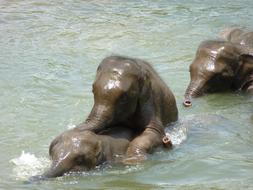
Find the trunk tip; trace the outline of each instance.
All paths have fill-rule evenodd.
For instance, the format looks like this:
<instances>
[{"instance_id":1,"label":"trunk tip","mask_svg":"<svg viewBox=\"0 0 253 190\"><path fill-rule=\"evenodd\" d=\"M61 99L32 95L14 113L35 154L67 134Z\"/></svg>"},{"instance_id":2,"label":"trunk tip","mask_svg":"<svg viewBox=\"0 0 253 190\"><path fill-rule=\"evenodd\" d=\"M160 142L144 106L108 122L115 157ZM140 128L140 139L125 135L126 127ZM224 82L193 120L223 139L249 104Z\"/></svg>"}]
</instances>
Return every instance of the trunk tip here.
<instances>
[{"instance_id":1,"label":"trunk tip","mask_svg":"<svg viewBox=\"0 0 253 190\"><path fill-rule=\"evenodd\" d=\"M192 104L191 100L187 99L185 101L184 99L183 105L186 107L191 107L192 105Z\"/></svg>"}]
</instances>

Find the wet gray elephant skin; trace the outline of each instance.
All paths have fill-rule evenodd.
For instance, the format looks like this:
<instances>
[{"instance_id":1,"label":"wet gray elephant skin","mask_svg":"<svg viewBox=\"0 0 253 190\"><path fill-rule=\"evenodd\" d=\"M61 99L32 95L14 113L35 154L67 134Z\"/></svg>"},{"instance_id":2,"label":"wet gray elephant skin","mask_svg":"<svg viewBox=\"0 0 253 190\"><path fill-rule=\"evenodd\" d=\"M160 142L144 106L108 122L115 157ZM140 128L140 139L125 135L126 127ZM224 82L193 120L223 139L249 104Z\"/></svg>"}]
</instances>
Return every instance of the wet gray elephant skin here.
<instances>
[{"instance_id":1,"label":"wet gray elephant skin","mask_svg":"<svg viewBox=\"0 0 253 190\"><path fill-rule=\"evenodd\" d=\"M235 91L239 90L244 91L250 94L253 94L253 52L251 48L247 46L226 41L203 41L199 46L194 59L190 66L190 76L191 80L185 93L185 99L183 104L187 107L192 105L192 99L200 96L206 93L220 92L229 90Z\"/></svg>"},{"instance_id":2,"label":"wet gray elephant skin","mask_svg":"<svg viewBox=\"0 0 253 190\"><path fill-rule=\"evenodd\" d=\"M49 154L52 161L51 167L47 170L44 174L30 178L30 181L34 181L46 179L61 176L68 172L77 172L88 171L105 162L121 162L124 157L130 141L134 138L137 134L133 132L130 128L122 127L117 127L110 129L104 131L99 134L95 134L94 132L90 131L81 131L74 129L68 130L64 132L57 137L51 142L49 150Z\"/></svg>"},{"instance_id":3,"label":"wet gray elephant skin","mask_svg":"<svg viewBox=\"0 0 253 190\"><path fill-rule=\"evenodd\" d=\"M89 130L97 133L107 128L113 127L115 125L128 127L141 134L131 141L127 150L127 155L131 163L137 162L145 158L145 154L150 152L157 146L161 144L165 135L164 129L166 125L177 120L178 114L175 97L169 88L150 65L150 64L142 60L120 56L110 56L101 61L98 67L95 80L93 84L94 104L92 109L86 121L77 126L77 129L81 131L85 130ZM163 143L167 143L166 137Z\"/></svg>"},{"instance_id":4,"label":"wet gray elephant skin","mask_svg":"<svg viewBox=\"0 0 253 190\"><path fill-rule=\"evenodd\" d=\"M239 28L228 28L221 32L221 37L224 39L233 43L235 43L248 46L251 47L253 47L253 31L244 30Z\"/></svg>"}]
</instances>

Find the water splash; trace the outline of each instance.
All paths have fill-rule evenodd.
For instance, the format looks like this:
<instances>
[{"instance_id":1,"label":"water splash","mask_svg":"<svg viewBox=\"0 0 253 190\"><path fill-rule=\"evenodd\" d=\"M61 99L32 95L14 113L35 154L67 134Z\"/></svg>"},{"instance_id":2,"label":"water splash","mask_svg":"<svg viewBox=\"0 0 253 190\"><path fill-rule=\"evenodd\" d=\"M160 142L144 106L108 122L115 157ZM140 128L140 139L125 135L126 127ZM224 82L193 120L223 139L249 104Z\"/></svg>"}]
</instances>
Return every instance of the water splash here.
<instances>
[{"instance_id":1,"label":"water splash","mask_svg":"<svg viewBox=\"0 0 253 190\"><path fill-rule=\"evenodd\" d=\"M172 127L167 127L165 130L167 136L171 139L172 143L174 146L178 146L184 142L187 138L187 135L188 129L187 125L184 124L184 122L177 122L179 123L175 123Z\"/></svg>"},{"instance_id":2,"label":"water splash","mask_svg":"<svg viewBox=\"0 0 253 190\"><path fill-rule=\"evenodd\" d=\"M179 128L176 130L171 132L170 135L171 140L173 145L177 146L183 143L187 138L187 128L183 127L180 128Z\"/></svg>"},{"instance_id":3,"label":"water splash","mask_svg":"<svg viewBox=\"0 0 253 190\"><path fill-rule=\"evenodd\" d=\"M76 125L72 124L68 124L67 127L67 129L72 129L76 127Z\"/></svg>"},{"instance_id":4,"label":"water splash","mask_svg":"<svg viewBox=\"0 0 253 190\"><path fill-rule=\"evenodd\" d=\"M17 180L23 180L35 175L41 174L45 169L45 168L49 167L50 163L50 160L47 158L41 157L39 158L35 156L36 155L29 153L25 153L23 150L21 154L18 158L11 159L10 162L10 163L14 163L13 174Z\"/></svg>"},{"instance_id":5,"label":"water splash","mask_svg":"<svg viewBox=\"0 0 253 190\"><path fill-rule=\"evenodd\" d=\"M131 166L125 166L124 169L113 170L107 173L114 174L125 174L132 173L140 171L144 169L144 166L141 164L137 165Z\"/></svg>"}]
</instances>

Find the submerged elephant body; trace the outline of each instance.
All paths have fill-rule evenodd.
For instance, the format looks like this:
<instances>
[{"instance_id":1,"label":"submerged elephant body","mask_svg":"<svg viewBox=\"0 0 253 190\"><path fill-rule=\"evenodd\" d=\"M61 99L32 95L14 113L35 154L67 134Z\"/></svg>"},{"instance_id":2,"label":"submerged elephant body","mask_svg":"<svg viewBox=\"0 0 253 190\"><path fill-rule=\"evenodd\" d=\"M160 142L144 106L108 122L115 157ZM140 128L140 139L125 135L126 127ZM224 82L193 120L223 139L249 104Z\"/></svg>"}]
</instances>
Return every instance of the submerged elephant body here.
<instances>
[{"instance_id":1,"label":"submerged elephant body","mask_svg":"<svg viewBox=\"0 0 253 190\"><path fill-rule=\"evenodd\" d=\"M103 60L98 67L96 77L93 84L94 104L91 112L85 122L79 125L77 129L81 131L86 130L90 130L97 133L105 129L113 127L115 125L124 126L130 128L134 131L141 133L130 144L127 153L127 157L137 157L141 158L146 153L152 151L153 148L161 144L162 140L165 135L164 129L167 124L176 121L178 116L178 112L174 95L169 88L152 67L146 62L142 60L119 56L110 56Z\"/></svg>"},{"instance_id":2,"label":"submerged elephant body","mask_svg":"<svg viewBox=\"0 0 253 190\"><path fill-rule=\"evenodd\" d=\"M192 97L193 98L203 95L205 93L226 91L227 90L242 90L251 94L253 94L253 56L251 48L238 44L226 41L205 41L200 44L197 51L195 58L190 66L190 74L191 80L185 93L184 106L191 106Z\"/></svg>"},{"instance_id":3,"label":"submerged elephant body","mask_svg":"<svg viewBox=\"0 0 253 190\"><path fill-rule=\"evenodd\" d=\"M54 139L50 145L49 152L52 162L51 166L43 175L34 177L31 180L43 179L61 176L66 173L71 172L77 172L88 171L105 162L115 162L113 161L121 162L124 157L130 141L137 135L130 129L125 127L117 127L103 132L99 134L89 131L81 131L74 129L68 130L64 132Z\"/></svg>"}]
</instances>

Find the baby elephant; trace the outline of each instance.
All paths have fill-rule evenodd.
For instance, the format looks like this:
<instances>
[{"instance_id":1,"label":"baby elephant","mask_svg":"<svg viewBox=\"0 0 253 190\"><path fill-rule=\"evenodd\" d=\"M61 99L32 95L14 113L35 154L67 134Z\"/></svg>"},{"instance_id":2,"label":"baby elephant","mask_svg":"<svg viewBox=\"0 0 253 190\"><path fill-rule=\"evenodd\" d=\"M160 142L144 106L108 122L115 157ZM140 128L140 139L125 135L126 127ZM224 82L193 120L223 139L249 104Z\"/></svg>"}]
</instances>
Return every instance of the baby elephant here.
<instances>
[{"instance_id":1,"label":"baby elephant","mask_svg":"<svg viewBox=\"0 0 253 190\"><path fill-rule=\"evenodd\" d=\"M241 90L253 95L253 50L248 46L234 43L227 41L205 41L200 44L197 51L195 58L190 66L190 74L191 80L185 93L185 99L183 104L187 107L192 105L192 98L194 98L202 95L205 93L226 91L227 90Z\"/></svg>"},{"instance_id":2,"label":"baby elephant","mask_svg":"<svg viewBox=\"0 0 253 190\"><path fill-rule=\"evenodd\" d=\"M119 161L119 162L123 159L129 144L130 140L132 140L136 135L131 129L122 127L117 127L106 131L104 131L100 134L96 134L90 131L81 131L74 129L69 130L64 132L54 139L51 144L49 149L49 153L52 160L51 168L43 174L39 176L35 176L30 179L32 181L61 176L65 173L69 172L82 171L87 171L93 169L97 166L107 161Z\"/></svg>"},{"instance_id":3,"label":"baby elephant","mask_svg":"<svg viewBox=\"0 0 253 190\"><path fill-rule=\"evenodd\" d=\"M178 115L178 111L175 98L171 90L149 63L139 59L120 56L109 56L102 60L97 69L96 77L92 86L92 89L94 97L94 104L92 109L86 120L76 127L78 131L89 130L98 133L103 130L108 129L114 126L125 126L141 133L134 140L130 142L127 152L128 159L132 165L135 159L137 163L146 156L140 156L150 152L153 148L159 145L161 140L165 138L165 127L173 122L177 121ZM165 147L168 140L164 140ZM158 134L160 137L156 138Z\"/></svg>"},{"instance_id":4,"label":"baby elephant","mask_svg":"<svg viewBox=\"0 0 253 190\"><path fill-rule=\"evenodd\" d=\"M44 180L44 179L62 176L63 175L68 172L77 172L88 171L103 163L108 162L122 162L125 157L126 151L128 147L130 141L140 134L134 133L132 129L125 127L117 127L102 131L100 134L96 134L93 132L85 130L81 131L75 128L64 132L54 139L51 144L49 149L49 153L52 160L51 166L44 174L37 176L30 177L30 181ZM160 139L159 134L152 140L160 140L160 145L164 144ZM172 146L170 139L167 138L169 142ZM143 143L148 143L144 139Z\"/></svg>"}]
</instances>

